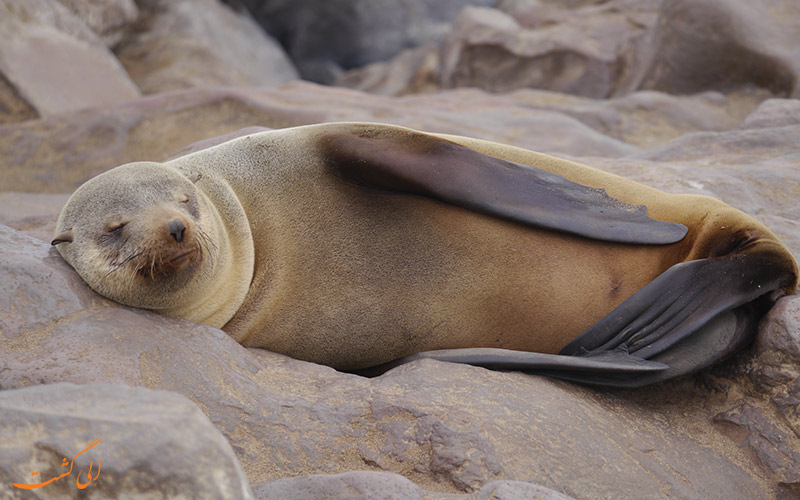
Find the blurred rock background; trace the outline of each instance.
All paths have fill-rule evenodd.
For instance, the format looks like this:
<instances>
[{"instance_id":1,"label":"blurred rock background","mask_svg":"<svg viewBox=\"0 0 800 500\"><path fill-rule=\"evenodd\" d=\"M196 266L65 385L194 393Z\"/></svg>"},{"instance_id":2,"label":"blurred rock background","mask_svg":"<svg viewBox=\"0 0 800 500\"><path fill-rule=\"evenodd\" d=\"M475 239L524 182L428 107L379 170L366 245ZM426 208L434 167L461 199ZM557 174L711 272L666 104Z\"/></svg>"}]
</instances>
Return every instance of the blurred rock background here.
<instances>
[{"instance_id":1,"label":"blurred rock background","mask_svg":"<svg viewBox=\"0 0 800 500\"><path fill-rule=\"evenodd\" d=\"M781 300L762 324L755 345L725 364L695 376L639 391L597 390L528 375L422 361L370 380L238 345L221 331L118 306L93 295L47 244L66 196L89 177L132 160L164 161L195 142L250 127L274 128L341 120L376 121L493 140L563 156L672 192L692 192L718 197L764 221L800 256L800 83L800 4L795 0L260 0L0 0L0 283L0 460L0 497L21 498L11 485L38 467L53 478L62 461L101 434L104 441L94 447L106 470L85 498L149 495L223 498L341 498L649 498L800 499L800 303L795 295ZM202 481L210 462L191 460L198 453L210 453L220 487L213 491ZM188 418L194 422L167 441L160 438L176 424L154 427L151 422ZM38 489L39 498L79 498L77 488Z\"/></svg>"}]
</instances>

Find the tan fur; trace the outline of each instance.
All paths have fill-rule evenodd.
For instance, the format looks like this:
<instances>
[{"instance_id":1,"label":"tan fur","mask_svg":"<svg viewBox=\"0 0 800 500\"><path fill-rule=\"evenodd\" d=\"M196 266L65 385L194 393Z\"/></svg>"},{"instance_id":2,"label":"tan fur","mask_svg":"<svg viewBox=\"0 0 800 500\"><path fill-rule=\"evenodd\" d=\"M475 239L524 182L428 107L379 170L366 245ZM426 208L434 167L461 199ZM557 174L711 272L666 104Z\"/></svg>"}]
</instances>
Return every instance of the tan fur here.
<instances>
[{"instance_id":1,"label":"tan fur","mask_svg":"<svg viewBox=\"0 0 800 500\"><path fill-rule=\"evenodd\" d=\"M773 234L751 217L712 198L666 194L626 179L566 161L505 145L453 136L438 136L490 155L547 170L584 185L600 187L619 200L647 206L651 218L688 225L690 233L678 244L651 246L601 242L509 222L422 197L371 190L344 182L326 170L319 139L327 134L356 130L396 136L397 140L412 143L417 132L387 125L326 124L265 132L244 137L164 163L160 168L188 179L201 177L194 185L200 204L200 217L188 221L206 233L213 244L200 259L199 270L175 286L162 286L157 276L149 286L137 276L117 272L116 289L95 285L97 291L123 303L138 305L143 292L155 298L164 313L222 327L239 342L347 370L375 365L418 351L462 347L495 347L554 353L674 263L723 253L746 236L755 239L753 250L777 253L797 275L793 258ZM76 230L75 242L58 245L63 255L90 284L107 271L108 260L93 242L107 221L108 207L94 207L82 191L74 194L58 223L57 231ZM168 200L193 185L188 180L177 188L173 181L160 181L155 191L163 190L162 211L182 210L178 202ZM143 208L136 192L126 192L110 203L124 217L134 218ZM132 238L150 238L159 221L149 218ZM95 179L103 189L115 184L113 170ZM138 175L158 164L140 164L119 175Z\"/></svg>"}]
</instances>

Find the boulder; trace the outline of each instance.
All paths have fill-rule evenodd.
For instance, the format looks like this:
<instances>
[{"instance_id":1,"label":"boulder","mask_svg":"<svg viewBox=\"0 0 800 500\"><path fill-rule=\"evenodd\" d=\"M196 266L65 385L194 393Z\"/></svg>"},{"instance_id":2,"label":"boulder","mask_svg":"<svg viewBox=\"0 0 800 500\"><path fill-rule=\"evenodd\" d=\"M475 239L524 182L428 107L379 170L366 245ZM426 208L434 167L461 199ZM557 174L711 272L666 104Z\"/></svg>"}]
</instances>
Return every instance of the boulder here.
<instances>
[{"instance_id":1,"label":"boulder","mask_svg":"<svg viewBox=\"0 0 800 500\"><path fill-rule=\"evenodd\" d=\"M140 3L137 31L124 39L115 49L117 57L145 95L192 87L231 85L275 87L298 78L296 70L276 41L266 35L246 13L237 13L217 0L148 0Z\"/></svg>"},{"instance_id":2,"label":"boulder","mask_svg":"<svg viewBox=\"0 0 800 500\"><path fill-rule=\"evenodd\" d=\"M413 92L468 86L501 93L523 88L545 89L591 97L622 96L638 90L654 89L673 94L692 94L710 90L760 95L764 97L798 97L800 61L795 49L800 31L798 4L792 0L773 0L757 4L743 0L716 0L705 2L682 0L611 0L607 2L500 0L494 8L467 8L462 11L443 43L407 52L393 59L354 70L338 79L335 84L387 95L402 95Z\"/></svg>"},{"instance_id":3,"label":"boulder","mask_svg":"<svg viewBox=\"0 0 800 500\"><path fill-rule=\"evenodd\" d=\"M506 92L521 88L538 88L597 98L606 97L612 94L625 67L621 49L643 31L643 27L632 24L625 13L612 12L577 15L556 24L528 29L523 27L511 16L495 9L479 8L466 8L459 16L441 49L440 84L445 88L472 86L495 92Z\"/></svg>"},{"instance_id":4,"label":"boulder","mask_svg":"<svg viewBox=\"0 0 800 500\"><path fill-rule=\"evenodd\" d=\"M123 68L101 40L76 16L56 0L8 0L0 4L0 36L4 41L0 46L0 123L24 121L37 115L44 116L95 106L109 105L138 97L140 93Z\"/></svg>"},{"instance_id":5,"label":"boulder","mask_svg":"<svg viewBox=\"0 0 800 500\"><path fill-rule=\"evenodd\" d=\"M199 408L186 397L172 392L109 384L80 384L56 383L0 392L0 495L4 498L108 498L221 499L244 500L253 498L251 489L230 445ZM42 485L31 489L24 486Z\"/></svg>"},{"instance_id":6,"label":"boulder","mask_svg":"<svg viewBox=\"0 0 800 500\"><path fill-rule=\"evenodd\" d=\"M457 18L443 43L406 52L388 62L375 63L343 75L335 84L387 95L402 95L413 92L460 87L474 87L501 93L523 88L545 89L596 98L607 97L615 93L620 82L636 64L637 48L656 20L657 5L648 0L619 0L607 2L545 2L499 1L495 8L466 7Z\"/></svg>"},{"instance_id":7,"label":"boulder","mask_svg":"<svg viewBox=\"0 0 800 500\"><path fill-rule=\"evenodd\" d=\"M390 58L402 50L442 39L446 33L449 25L463 7L469 5L491 5L497 0L408 0L401 2L386 0L330 0L321 3L315 0L241 0L265 29L283 44L304 79L321 83L331 83L345 70Z\"/></svg>"},{"instance_id":8,"label":"boulder","mask_svg":"<svg viewBox=\"0 0 800 500\"><path fill-rule=\"evenodd\" d=\"M756 86L765 89L775 96L800 96L800 60L796 48L800 40L800 4L793 0L770 0L756 3L745 0L712 0L700 2L688 0L665 0L661 5L655 27L649 34L649 42L643 45L639 66L621 86L621 91L644 88L684 94L710 90L728 91Z\"/></svg>"}]
</instances>

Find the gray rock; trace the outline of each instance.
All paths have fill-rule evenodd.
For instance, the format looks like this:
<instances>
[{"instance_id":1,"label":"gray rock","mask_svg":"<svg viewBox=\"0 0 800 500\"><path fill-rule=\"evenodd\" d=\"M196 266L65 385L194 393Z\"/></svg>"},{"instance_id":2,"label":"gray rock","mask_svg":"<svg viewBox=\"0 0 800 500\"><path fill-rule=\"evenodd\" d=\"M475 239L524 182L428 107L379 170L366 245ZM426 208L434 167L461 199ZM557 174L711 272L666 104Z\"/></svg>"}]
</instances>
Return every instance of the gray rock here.
<instances>
[{"instance_id":1,"label":"gray rock","mask_svg":"<svg viewBox=\"0 0 800 500\"><path fill-rule=\"evenodd\" d=\"M0 392L0 498L105 498L224 499L241 500L254 498L246 478L229 444L203 413L187 398L175 393L108 384L79 385L60 383ZM41 484L55 478L54 482L32 489L23 489L13 484L28 485Z\"/></svg>"},{"instance_id":2,"label":"gray rock","mask_svg":"<svg viewBox=\"0 0 800 500\"><path fill-rule=\"evenodd\" d=\"M114 52L143 93L150 94L191 87L212 86L258 86L275 87L298 78L298 74L281 47L270 37L266 35L246 13L238 14L217 0L149 0L141 3L137 31L124 39Z\"/></svg>"},{"instance_id":3,"label":"gray rock","mask_svg":"<svg viewBox=\"0 0 800 500\"><path fill-rule=\"evenodd\" d=\"M0 224L4 224L28 235L46 241L52 239L55 229L55 222L62 208L68 199L69 195L7 192L0 192Z\"/></svg>"},{"instance_id":4,"label":"gray rock","mask_svg":"<svg viewBox=\"0 0 800 500\"><path fill-rule=\"evenodd\" d=\"M656 26L651 34L649 43L644 45L640 57L641 64L621 86L621 91L644 88L660 90L672 93L692 93L710 89L726 91L753 86L767 89L775 96L798 96L800 61L796 48L800 40L800 4L793 0L769 0L758 2L743 0L711 0L700 2L688 0L665 0L661 6Z\"/></svg>"},{"instance_id":5,"label":"gray rock","mask_svg":"<svg viewBox=\"0 0 800 500\"><path fill-rule=\"evenodd\" d=\"M566 2L500 1L496 9L482 8L467 8L462 11L442 45L407 52L388 62L378 63L346 73L336 84L387 95L401 95L422 90L429 91L439 88L475 87L494 92L506 92L522 88L545 89L591 97L606 97L616 93L619 84L637 64L638 45L655 22L657 5L648 0L615 0L607 2Z\"/></svg>"},{"instance_id":6,"label":"gray rock","mask_svg":"<svg viewBox=\"0 0 800 500\"><path fill-rule=\"evenodd\" d=\"M491 5L497 0L406 0L402 2L387 0L330 0L323 2L315 0L242 0L265 29L281 42L305 79L321 83L331 83L345 70L388 59L402 50L442 39L446 33L450 23L462 8L468 5Z\"/></svg>"},{"instance_id":7,"label":"gray rock","mask_svg":"<svg viewBox=\"0 0 800 500\"><path fill-rule=\"evenodd\" d=\"M5 107L11 110L0 122L17 121L31 117L31 109L40 117L94 106L108 105L138 97L139 90L113 55L93 32L69 10L55 0L8 0L0 4L0 36L4 41L0 47L0 111Z\"/></svg>"}]
</instances>

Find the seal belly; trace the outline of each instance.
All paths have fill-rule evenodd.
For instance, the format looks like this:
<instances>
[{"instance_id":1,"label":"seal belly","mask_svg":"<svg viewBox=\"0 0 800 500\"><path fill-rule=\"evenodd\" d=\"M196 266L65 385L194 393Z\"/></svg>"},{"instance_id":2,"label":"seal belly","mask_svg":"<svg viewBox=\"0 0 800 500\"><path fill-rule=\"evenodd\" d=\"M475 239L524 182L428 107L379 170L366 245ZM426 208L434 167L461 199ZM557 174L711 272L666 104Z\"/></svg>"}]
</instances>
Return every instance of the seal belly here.
<instances>
[{"instance_id":1,"label":"seal belly","mask_svg":"<svg viewBox=\"0 0 800 500\"><path fill-rule=\"evenodd\" d=\"M269 238L280 242L280 248L272 246L270 255L256 255L256 278L243 308L226 329L236 337L236 331L256 332L241 342L347 370L366 367L418 351L470 347L496 347L554 353L669 266L664 261L665 248L601 242L525 226L422 197L380 192L331 180L337 184L324 191L324 195L270 214ZM634 257L648 263L633 273L623 271L624 262ZM255 234L255 238L263 242L266 236Z\"/></svg>"}]
</instances>

